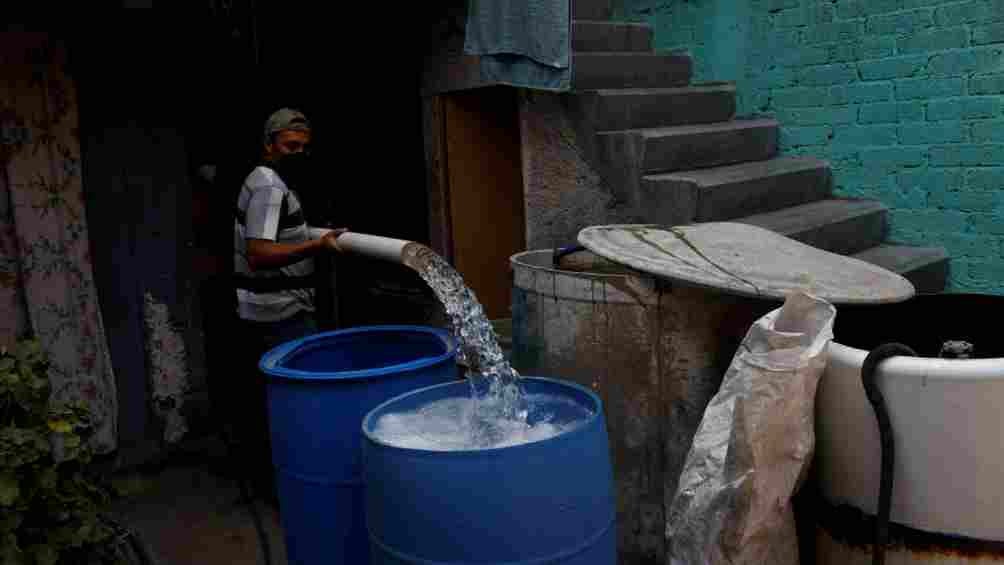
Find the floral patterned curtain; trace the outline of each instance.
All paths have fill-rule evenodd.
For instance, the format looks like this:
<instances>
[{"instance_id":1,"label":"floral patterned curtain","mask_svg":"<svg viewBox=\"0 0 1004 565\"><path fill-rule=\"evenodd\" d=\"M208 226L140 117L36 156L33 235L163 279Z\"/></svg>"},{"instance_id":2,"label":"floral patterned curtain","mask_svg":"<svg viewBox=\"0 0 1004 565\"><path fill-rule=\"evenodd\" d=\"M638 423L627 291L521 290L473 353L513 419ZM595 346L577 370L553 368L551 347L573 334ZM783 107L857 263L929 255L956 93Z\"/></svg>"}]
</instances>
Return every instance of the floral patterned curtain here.
<instances>
[{"instance_id":1,"label":"floral patterned curtain","mask_svg":"<svg viewBox=\"0 0 1004 565\"><path fill-rule=\"evenodd\" d=\"M188 427L182 408L189 385L190 370L184 338L172 319L168 307L147 291L144 296L143 311L148 374L150 386L150 401L154 413L160 421L163 428L162 439L168 443L175 443L181 440L188 431Z\"/></svg>"},{"instance_id":2,"label":"floral patterned curtain","mask_svg":"<svg viewBox=\"0 0 1004 565\"><path fill-rule=\"evenodd\" d=\"M62 400L84 400L96 420L95 448L104 452L116 448L117 403L116 388L93 276L81 181L79 131L75 89L67 72L66 49L43 33L0 33L0 344L9 345L20 335L30 333L39 338L51 361L50 377L55 395Z\"/></svg>"}]
</instances>

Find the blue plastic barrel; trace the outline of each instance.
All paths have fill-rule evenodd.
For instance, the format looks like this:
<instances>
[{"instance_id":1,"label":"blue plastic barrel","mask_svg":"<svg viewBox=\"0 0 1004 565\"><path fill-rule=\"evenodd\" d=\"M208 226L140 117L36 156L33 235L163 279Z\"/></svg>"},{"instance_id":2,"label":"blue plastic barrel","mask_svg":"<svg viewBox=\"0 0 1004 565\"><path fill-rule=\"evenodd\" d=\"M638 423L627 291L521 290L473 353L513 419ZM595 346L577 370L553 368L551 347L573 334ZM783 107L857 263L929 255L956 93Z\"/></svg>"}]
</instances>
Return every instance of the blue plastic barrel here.
<instances>
[{"instance_id":1,"label":"blue plastic barrel","mask_svg":"<svg viewBox=\"0 0 1004 565\"><path fill-rule=\"evenodd\" d=\"M458 379L455 345L447 332L433 328L410 326L372 326L317 334L282 344L264 355L258 367L267 375L268 406L273 459L289 564L367 564L369 557L361 467L360 426L366 413L384 401L411 390Z\"/></svg>"},{"instance_id":2,"label":"blue plastic barrel","mask_svg":"<svg viewBox=\"0 0 1004 565\"><path fill-rule=\"evenodd\" d=\"M381 441L372 434L378 420L384 414L408 411L445 398L470 395L470 387L464 382L427 387L389 400L369 413L363 422L364 477L367 483L367 522L371 543L371 563L375 565L400 564L514 564L612 565L616 564L615 505L605 422L600 399L586 388L556 380L524 377L526 393L555 395L571 400L594 413L584 424L549 439L511 447L456 451L434 451L397 447Z\"/></svg>"}]
</instances>

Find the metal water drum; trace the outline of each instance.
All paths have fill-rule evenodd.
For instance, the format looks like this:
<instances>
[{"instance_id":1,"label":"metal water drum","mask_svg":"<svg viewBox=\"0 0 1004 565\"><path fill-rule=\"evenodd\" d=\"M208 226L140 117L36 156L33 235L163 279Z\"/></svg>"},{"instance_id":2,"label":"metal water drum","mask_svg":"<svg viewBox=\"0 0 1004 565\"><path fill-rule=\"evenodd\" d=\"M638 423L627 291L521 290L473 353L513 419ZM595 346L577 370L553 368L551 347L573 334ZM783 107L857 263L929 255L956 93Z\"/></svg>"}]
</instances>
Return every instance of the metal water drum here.
<instances>
[{"instance_id":1,"label":"metal water drum","mask_svg":"<svg viewBox=\"0 0 1004 565\"><path fill-rule=\"evenodd\" d=\"M618 508L618 540L621 563L643 565L666 562L666 508L676 491L679 476L706 406L716 392L742 338L755 320L780 305L789 290L807 291L834 304L899 302L915 294L908 280L875 265L820 250L762 228L728 221L668 228L643 225L594 226L581 231L577 239L593 253L576 260L572 254L555 269L553 250L533 251L513 256L513 357L515 368L536 374L573 379L596 390L607 407Z\"/></svg>"},{"instance_id":2,"label":"metal water drum","mask_svg":"<svg viewBox=\"0 0 1004 565\"><path fill-rule=\"evenodd\" d=\"M603 260L587 252L570 255L559 270L552 266L553 250L523 252L513 257L513 366L523 373L560 377L591 388L601 397L606 410L617 505L618 550L621 564L665 562L665 497L672 497L690 445L706 405L719 388L726 367L751 322L778 303L666 284L655 278Z\"/></svg>"},{"instance_id":3,"label":"metal water drum","mask_svg":"<svg viewBox=\"0 0 1004 565\"><path fill-rule=\"evenodd\" d=\"M398 447L383 441L373 433L382 415L412 411L445 398L468 398L472 392L468 383L453 383L425 388L394 398L371 411L362 423L365 479L367 484L367 524L372 545L372 565L455 564L616 565L612 481L603 408L600 399L586 388L556 380L525 377L521 380L527 395L546 394L571 403L554 405L556 422L569 418L565 412L581 414L582 407L592 413L582 424L550 438L509 447L448 451L437 451Z\"/></svg>"},{"instance_id":4,"label":"metal water drum","mask_svg":"<svg viewBox=\"0 0 1004 565\"><path fill-rule=\"evenodd\" d=\"M816 553L818 565L851 565L871 563L871 545L879 491L882 451L876 420L861 383L861 366L868 351L885 342L900 342L916 350L918 357L893 357L880 365L875 376L889 413L895 452L887 563L919 564L950 563L955 564L1004 563L1004 447L1001 436L1004 426L1004 346L998 321L1004 318L1004 297L966 294L921 295L901 304L842 310L838 313L828 366L819 385L816 407L816 487L820 496L814 514L817 519ZM942 345L949 340L972 343L974 356L968 359L939 358Z\"/></svg>"},{"instance_id":5,"label":"metal water drum","mask_svg":"<svg viewBox=\"0 0 1004 565\"><path fill-rule=\"evenodd\" d=\"M317 334L282 344L263 356L259 367L267 376L268 405L273 457L289 563L295 564L368 563L368 545L365 527L359 427L366 413L389 398L422 387L457 380L456 347L447 331L421 326L370 326Z\"/></svg>"}]
</instances>

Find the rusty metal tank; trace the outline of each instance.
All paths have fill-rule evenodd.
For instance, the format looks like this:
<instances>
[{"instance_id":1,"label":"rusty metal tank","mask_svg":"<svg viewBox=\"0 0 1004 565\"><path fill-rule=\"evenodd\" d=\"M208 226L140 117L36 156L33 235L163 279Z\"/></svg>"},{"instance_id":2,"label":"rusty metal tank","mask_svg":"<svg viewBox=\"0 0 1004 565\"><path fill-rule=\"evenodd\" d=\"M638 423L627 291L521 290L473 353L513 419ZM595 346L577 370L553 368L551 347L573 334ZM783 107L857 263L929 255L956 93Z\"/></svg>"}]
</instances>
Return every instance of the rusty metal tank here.
<instances>
[{"instance_id":1,"label":"rusty metal tank","mask_svg":"<svg viewBox=\"0 0 1004 565\"><path fill-rule=\"evenodd\" d=\"M619 563L627 565L665 564L665 505L675 492L677 481L705 407L716 392L737 346L754 320L779 305L779 301L746 298L708 290L674 285L605 260L587 251L567 255L555 268L553 250L528 251L512 257L513 279L512 361L520 372L571 380L591 388L602 398L606 412L616 490Z\"/></svg>"}]
</instances>

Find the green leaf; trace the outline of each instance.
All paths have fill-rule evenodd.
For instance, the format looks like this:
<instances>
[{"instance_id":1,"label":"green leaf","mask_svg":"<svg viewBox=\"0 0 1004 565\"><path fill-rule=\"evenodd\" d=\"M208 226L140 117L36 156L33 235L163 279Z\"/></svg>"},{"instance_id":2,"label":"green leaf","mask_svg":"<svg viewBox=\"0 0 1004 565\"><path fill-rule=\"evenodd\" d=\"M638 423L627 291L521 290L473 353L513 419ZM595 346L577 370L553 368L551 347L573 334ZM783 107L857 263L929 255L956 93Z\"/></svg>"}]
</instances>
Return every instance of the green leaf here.
<instances>
[{"instance_id":1,"label":"green leaf","mask_svg":"<svg viewBox=\"0 0 1004 565\"><path fill-rule=\"evenodd\" d=\"M22 524L23 520L22 516L15 512L5 512L0 518L0 539L4 539L18 528Z\"/></svg>"},{"instance_id":2,"label":"green leaf","mask_svg":"<svg viewBox=\"0 0 1004 565\"><path fill-rule=\"evenodd\" d=\"M0 476L0 506L11 506L20 497L20 488L18 479L11 473L2 473Z\"/></svg>"},{"instance_id":3,"label":"green leaf","mask_svg":"<svg viewBox=\"0 0 1004 565\"><path fill-rule=\"evenodd\" d=\"M14 534L0 535L0 565L24 565L24 561L22 557L22 553L18 546L17 538Z\"/></svg>"},{"instance_id":4,"label":"green leaf","mask_svg":"<svg viewBox=\"0 0 1004 565\"><path fill-rule=\"evenodd\" d=\"M78 529L76 533L76 538L80 544L86 543L92 541L96 538L96 525L91 521L84 521Z\"/></svg>"},{"instance_id":5,"label":"green leaf","mask_svg":"<svg viewBox=\"0 0 1004 565\"><path fill-rule=\"evenodd\" d=\"M42 350L40 342L36 339L22 340L16 347L15 356L19 361L35 361L41 356Z\"/></svg>"},{"instance_id":6,"label":"green leaf","mask_svg":"<svg viewBox=\"0 0 1004 565\"><path fill-rule=\"evenodd\" d=\"M87 467L92 453L87 441L93 432L88 405L78 402L60 402L50 397L52 390L47 374L49 365L38 341L20 342L12 351L0 351L0 565L31 565L81 562L81 558L94 554L114 536L114 531L106 526L99 516L109 501L107 486Z\"/></svg>"},{"instance_id":7,"label":"green leaf","mask_svg":"<svg viewBox=\"0 0 1004 565\"><path fill-rule=\"evenodd\" d=\"M48 490L54 489L56 487L59 477L55 467L47 467L38 475L38 483L41 488Z\"/></svg>"},{"instance_id":8,"label":"green leaf","mask_svg":"<svg viewBox=\"0 0 1004 565\"><path fill-rule=\"evenodd\" d=\"M0 468L17 468L23 465L29 464L48 456L50 452L50 447L47 436L34 429L9 426L0 430Z\"/></svg>"},{"instance_id":9,"label":"green leaf","mask_svg":"<svg viewBox=\"0 0 1004 565\"><path fill-rule=\"evenodd\" d=\"M70 433L73 429L73 425L65 420L61 419L50 419L47 423L50 430L57 433Z\"/></svg>"}]
</instances>

